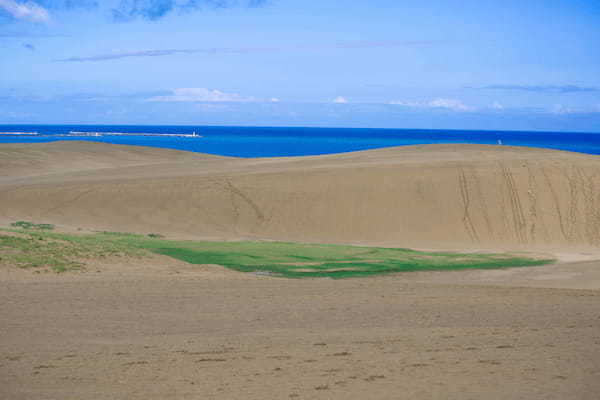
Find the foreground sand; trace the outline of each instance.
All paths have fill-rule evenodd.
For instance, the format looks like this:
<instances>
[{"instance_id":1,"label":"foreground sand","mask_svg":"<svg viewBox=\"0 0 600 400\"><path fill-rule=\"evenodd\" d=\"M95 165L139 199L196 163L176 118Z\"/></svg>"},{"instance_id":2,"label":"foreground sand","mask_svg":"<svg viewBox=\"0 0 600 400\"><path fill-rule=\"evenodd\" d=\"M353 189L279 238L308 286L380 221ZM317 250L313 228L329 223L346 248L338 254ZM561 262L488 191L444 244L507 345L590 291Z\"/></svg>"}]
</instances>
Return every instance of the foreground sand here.
<instances>
[{"instance_id":1,"label":"foreground sand","mask_svg":"<svg viewBox=\"0 0 600 400\"><path fill-rule=\"evenodd\" d=\"M91 263L83 273L52 274L0 267L0 399L279 399L283 398L366 399L598 399L600 384L600 158L565 152L492 146L460 145L416 146L319 157L245 160L155 149L76 142L38 145L0 145L0 226L20 219L55 224L63 231L107 230L144 233L159 232L174 238L233 240L248 238L385 245L428 249L485 250L523 250L553 255L563 262L548 266L489 271L427 272L344 280L315 279L291 280L237 273L218 266L194 266L163 257L139 260L114 259Z\"/></svg>"},{"instance_id":2,"label":"foreground sand","mask_svg":"<svg viewBox=\"0 0 600 400\"><path fill-rule=\"evenodd\" d=\"M600 392L600 320L598 312L600 290L559 289L555 287L586 285L585 273L597 274L600 262L577 263L577 273L557 279L568 265L528 268L529 283L544 287L517 287L528 280L508 282L488 274L486 283L473 276L474 271L453 272L448 280L440 273L411 274L337 281L326 279L292 280L240 274L217 267L196 267L161 258L145 261L115 262L92 265L85 274L35 274L28 271L2 271L0 285L0 318L2 322L0 348L0 398L13 399L317 399L597 399Z\"/></svg>"}]
</instances>

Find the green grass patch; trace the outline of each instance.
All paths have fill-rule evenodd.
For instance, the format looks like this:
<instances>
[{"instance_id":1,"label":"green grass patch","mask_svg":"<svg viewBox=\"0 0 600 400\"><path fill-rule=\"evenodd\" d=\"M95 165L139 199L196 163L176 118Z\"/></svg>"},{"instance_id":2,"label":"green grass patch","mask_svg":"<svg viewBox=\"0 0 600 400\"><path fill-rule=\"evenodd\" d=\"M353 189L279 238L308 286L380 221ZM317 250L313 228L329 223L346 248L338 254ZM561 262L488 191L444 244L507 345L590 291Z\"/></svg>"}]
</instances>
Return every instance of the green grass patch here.
<instances>
[{"instance_id":1,"label":"green grass patch","mask_svg":"<svg viewBox=\"0 0 600 400\"><path fill-rule=\"evenodd\" d=\"M217 264L242 272L255 272L291 278L316 277L345 278L414 271L439 270L484 269L542 265L554 261L547 259L541 259L505 254L464 254L444 252L423 252L406 249L334 245L325 245L271 242L170 242L168 246L159 246L159 242L152 246L152 251L194 264Z\"/></svg>"},{"instance_id":2,"label":"green grass patch","mask_svg":"<svg viewBox=\"0 0 600 400\"><path fill-rule=\"evenodd\" d=\"M476 269L488 269L549 264L555 260L534 258L507 254L466 254L446 252L424 252L407 249L275 242L207 242L167 240L156 234L146 235L112 232L100 232L92 234L68 234L34 230L19 230L19 236L0 233L0 262L14 264L20 267L47 267L57 271L81 268L87 259L124 255L142 256L150 252L164 255L193 264L216 264L242 272L250 272L291 278L316 277L345 278L414 271Z\"/></svg>"},{"instance_id":3,"label":"green grass patch","mask_svg":"<svg viewBox=\"0 0 600 400\"><path fill-rule=\"evenodd\" d=\"M54 225L50 224L38 224L27 221L16 221L18 222L11 223L11 226L28 230L52 230L54 229Z\"/></svg>"},{"instance_id":4,"label":"green grass patch","mask_svg":"<svg viewBox=\"0 0 600 400\"><path fill-rule=\"evenodd\" d=\"M33 230L11 230L0 233L0 265L7 265L22 268L32 268L50 270L56 272L61 272L77 270L83 268L87 260L105 258L111 256L139 256L145 252L141 249L122 243L118 240L102 240L91 235L70 235L43 231Z\"/></svg>"}]
</instances>

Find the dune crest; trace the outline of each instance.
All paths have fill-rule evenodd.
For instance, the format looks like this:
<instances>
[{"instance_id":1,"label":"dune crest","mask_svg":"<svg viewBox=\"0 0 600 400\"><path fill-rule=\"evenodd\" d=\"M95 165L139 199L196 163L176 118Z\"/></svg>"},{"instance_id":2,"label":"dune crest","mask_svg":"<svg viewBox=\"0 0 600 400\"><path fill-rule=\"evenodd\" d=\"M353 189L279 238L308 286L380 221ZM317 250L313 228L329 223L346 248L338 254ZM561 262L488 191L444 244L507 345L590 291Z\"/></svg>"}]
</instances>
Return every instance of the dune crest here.
<instances>
[{"instance_id":1,"label":"dune crest","mask_svg":"<svg viewBox=\"0 0 600 400\"><path fill-rule=\"evenodd\" d=\"M139 146L121 145L97 142L78 141L62 141L34 144L0 144L0 177L33 176L64 171L73 172L77 171L165 163L175 160L226 159L222 157L174 150Z\"/></svg>"},{"instance_id":2,"label":"dune crest","mask_svg":"<svg viewBox=\"0 0 600 400\"><path fill-rule=\"evenodd\" d=\"M410 146L324 156L265 159L238 159L167 150L79 142L75 144L65 142L41 145L2 145L0 168L5 179L0 181L0 218L5 222L23 219L53 223L66 226L119 231L154 232L205 239L266 239L314 242L375 244L412 247L479 246L600 246L600 157L559 151L501 146L451 144ZM64 162L65 152L72 155L70 162Z\"/></svg>"}]
</instances>

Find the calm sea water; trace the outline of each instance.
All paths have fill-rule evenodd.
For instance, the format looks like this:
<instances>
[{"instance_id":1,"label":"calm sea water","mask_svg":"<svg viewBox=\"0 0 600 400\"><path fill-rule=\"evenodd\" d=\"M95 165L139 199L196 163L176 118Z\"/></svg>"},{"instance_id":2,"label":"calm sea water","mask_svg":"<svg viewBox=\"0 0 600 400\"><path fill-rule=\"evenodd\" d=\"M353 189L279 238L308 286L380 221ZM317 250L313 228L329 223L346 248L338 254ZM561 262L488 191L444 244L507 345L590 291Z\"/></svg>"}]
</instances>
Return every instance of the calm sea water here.
<instances>
[{"instance_id":1,"label":"calm sea water","mask_svg":"<svg viewBox=\"0 0 600 400\"><path fill-rule=\"evenodd\" d=\"M150 146L229 156L246 157L263 157L309 155L337 153L394 146L435 143L464 143L497 144L499 140L505 145L537 147L572 151L593 154L600 154L600 133L501 131L387 129L315 128L257 127L173 126L65 125L0 125L0 132L39 132L37 136L0 135L0 143L36 143L60 140L84 140L120 144ZM201 138L162 136L141 136L64 137L56 135L67 134L71 131L175 134L189 134L196 132Z\"/></svg>"}]
</instances>

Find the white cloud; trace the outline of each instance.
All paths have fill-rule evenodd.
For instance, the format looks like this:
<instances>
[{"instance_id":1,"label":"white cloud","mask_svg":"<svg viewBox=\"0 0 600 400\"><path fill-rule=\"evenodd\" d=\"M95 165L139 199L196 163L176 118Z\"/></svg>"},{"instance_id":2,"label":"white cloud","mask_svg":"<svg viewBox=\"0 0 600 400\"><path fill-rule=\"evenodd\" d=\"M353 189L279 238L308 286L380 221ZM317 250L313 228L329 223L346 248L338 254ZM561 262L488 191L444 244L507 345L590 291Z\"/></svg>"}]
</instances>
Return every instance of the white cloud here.
<instances>
[{"instance_id":1,"label":"white cloud","mask_svg":"<svg viewBox=\"0 0 600 400\"><path fill-rule=\"evenodd\" d=\"M246 97L236 93L227 93L216 90L212 90L204 88L179 88L172 90L171 94L163 96L156 96L149 99L149 101L162 102L247 102L260 101L252 97Z\"/></svg>"},{"instance_id":2,"label":"white cloud","mask_svg":"<svg viewBox=\"0 0 600 400\"><path fill-rule=\"evenodd\" d=\"M14 0L0 0L0 8L12 15L16 19L34 22L46 22L51 19L47 10L33 1L18 2Z\"/></svg>"},{"instance_id":3,"label":"white cloud","mask_svg":"<svg viewBox=\"0 0 600 400\"><path fill-rule=\"evenodd\" d=\"M280 102L280 99L278 98L273 97L275 98L271 98L269 101L273 103L277 103Z\"/></svg>"},{"instance_id":4,"label":"white cloud","mask_svg":"<svg viewBox=\"0 0 600 400\"><path fill-rule=\"evenodd\" d=\"M504 106L500 103L496 101L492 104L491 108L497 110L503 110L504 108Z\"/></svg>"},{"instance_id":5,"label":"white cloud","mask_svg":"<svg viewBox=\"0 0 600 400\"><path fill-rule=\"evenodd\" d=\"M408 107L424 107L424 105L423 103L408 101L390 101L388 104L394 105L398 105Z\"/></svg>"},{"instance_id":6,"label":"white cloud","mask_svg":"<svg viewBox=\"0 0 600 400\"><path fill-rule=\"evenodd\" d=\"M392 101L387 104L406 106L404 107L423 108L438 108L449 109L455 111L471 111L475 108L464 104L462 101L454 99L437 98L430 101L423 102L407 101Z\"/></svg>"},{"instance_id":7,"label":"white cloud","mask_svg":"<svg viewBox=\"0 0 600 400\"><path fill-rule=\"evenodd\" d=\"M466 111L471 110L474 108L464 104L461 100L449 99L439 98L431 101L426 104L432 108L443 108L450 109L456 111Z\"/></svg>"},{"instance_id":8,"label":"white cloud","mask_svg":"<svg viewBox=\"0 0 600 400\"><path fill-rule=\"evenodd\" d=\"M345 97L341 96L337 96L333 101L335 103L339 104L343 104L348 103L348 101Z\"/></svg>"}]
</instances>

